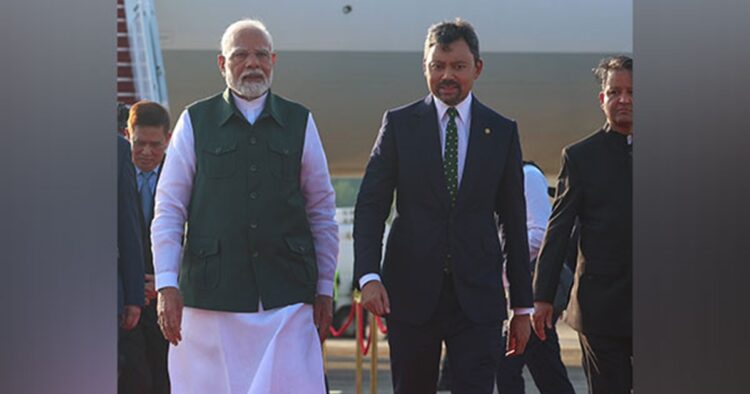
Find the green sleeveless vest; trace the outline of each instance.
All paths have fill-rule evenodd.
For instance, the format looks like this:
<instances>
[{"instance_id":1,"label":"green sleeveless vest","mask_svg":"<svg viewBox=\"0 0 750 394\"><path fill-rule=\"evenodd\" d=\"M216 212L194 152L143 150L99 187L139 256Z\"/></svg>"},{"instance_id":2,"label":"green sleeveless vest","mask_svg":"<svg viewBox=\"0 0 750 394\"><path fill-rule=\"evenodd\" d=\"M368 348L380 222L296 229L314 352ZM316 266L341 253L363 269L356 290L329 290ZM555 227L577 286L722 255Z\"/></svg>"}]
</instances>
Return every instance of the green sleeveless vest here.
<instances>
[{"instance_id":1,"label":"green sleeveless vest","mask_svg":"<svg viewBox=\"0 0 750 394\"><path fill-rule=\"evenodd\" d=\"M317 285L317 267L313 240L305 209L305 200L300 190L300 165L309 111L302 106L284 99L269 92L262 112L254 124L249 124L236 107L228 88L222 93L191 105L188 109L194 133L196 165L192 195L188 210L187 234L179 278L179 286L186 306L204 309L238 312L258 312L259 298L266 310L301 302L313 304Z\"/></svg>"}]
</instances>

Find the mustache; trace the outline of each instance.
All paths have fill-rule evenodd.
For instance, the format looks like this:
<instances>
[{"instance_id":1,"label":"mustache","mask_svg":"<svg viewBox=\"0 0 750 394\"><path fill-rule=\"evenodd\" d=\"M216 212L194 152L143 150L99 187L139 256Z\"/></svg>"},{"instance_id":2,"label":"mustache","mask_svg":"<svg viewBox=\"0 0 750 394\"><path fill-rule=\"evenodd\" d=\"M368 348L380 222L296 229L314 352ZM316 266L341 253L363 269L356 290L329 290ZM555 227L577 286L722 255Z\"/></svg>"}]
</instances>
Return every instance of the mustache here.
<instances>
[{"instance_id":1,"label":"mustache","mask_svg":"<svg viewBox=\"0 0 750 394\"><path fill-rule=\"evenodd\" d=\"M460 88L460 86L457 82L453 81L442 81L438 84L438 88L444 88L449 87Z\"/></svg>"},{"instance_id":2,"label":"mustache","mask_svg":"<svg viewBox=\"0 0 750 394\"><path fill-rule=\"evenodd\" d=\"M253 77L259 77L265 79L265 75L262 72L258 71L248 70L250 71L243 72L240 77L240 78Z\"/></svg>"}]
</instances>

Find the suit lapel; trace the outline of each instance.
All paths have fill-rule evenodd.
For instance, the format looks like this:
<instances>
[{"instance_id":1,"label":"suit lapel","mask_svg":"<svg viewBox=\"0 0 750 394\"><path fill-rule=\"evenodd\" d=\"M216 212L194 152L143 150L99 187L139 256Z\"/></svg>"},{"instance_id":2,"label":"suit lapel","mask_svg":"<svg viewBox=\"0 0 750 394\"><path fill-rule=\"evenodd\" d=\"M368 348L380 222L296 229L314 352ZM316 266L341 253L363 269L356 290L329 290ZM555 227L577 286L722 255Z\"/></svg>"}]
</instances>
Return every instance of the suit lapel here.
<instances>
[{"instance_id":1,"label":"suit lapel","mask_svg":"<svg viewBox=\"0 0 750 394\"><path fill-rule=\"evenodd\" d=\"M416 131L416 138L418 146L424 147L424 149L420 149L422 157L421 158L427 173L427 177L438 199L445 208L449 209L450 197L447 188L443 167L442 150L440 140L440 127L438 122L436 108L433 102L432 96L428 95L422 103L417 108L415 112L416 127L412 128Z\"/></svg>"},{"instance_id":2,"label":"suit lapel","mask_svg":"<svg viewBox=\"0 0 750 394\"><path fill-rule=\"evenodd\" d=\"M484 130L487 126L487 122L486 111L482 110L482 105L474 96L471 107L471 123L469 133L469 137L463 171L456 202L457 207L465 197L471 195L471 189L475 182L475 177L481 174L481 167L483 152L485 148L489 144L483 143L482 139L484 136Z\"/></svg>"}]
</instances>

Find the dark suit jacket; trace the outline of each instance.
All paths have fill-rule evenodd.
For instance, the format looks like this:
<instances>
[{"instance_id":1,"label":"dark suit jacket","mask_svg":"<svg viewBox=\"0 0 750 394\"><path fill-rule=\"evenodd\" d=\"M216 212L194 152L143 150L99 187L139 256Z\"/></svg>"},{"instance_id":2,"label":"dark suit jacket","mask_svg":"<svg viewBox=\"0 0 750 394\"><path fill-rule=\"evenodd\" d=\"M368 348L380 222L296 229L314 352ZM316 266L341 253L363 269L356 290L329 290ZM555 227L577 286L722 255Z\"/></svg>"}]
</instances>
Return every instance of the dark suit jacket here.
<instances>
[{"instance_id":1,"label":"dark suit jacket","mask_svg":"<svg viewBox=\"0 0 750 394\"><path fill-rule=\"evenodd\" d=\"M144 257L142 219L138 206L138 197L135 187L135 172L131 160L130 145L124 137L117 136L118 146L118 171L117 175L118 183L118 300L118 315L122 313L124 305L144 306Z\"/></svg>"},{"instance_id":2,"label":"dark suit jacket","mask_svg":"<svg viewBox=\"0 0 750 394\"><path fill-rule=\"evenodd\" d=\"M498 114L482 104L474 97L471 110L470 134L464 169L455 207L451 208L443 167L438 121L432 96L386 113L357 198L354 223L355 279L369 273L381 273L380 266L384 223L389 214L395 190L397 212L390 231L381 276L390 298L391 318L421 325L431 317L437 306L444 276L443 267L449 256L452 263L452 276L460 306L469 318L477 323L499 321L506 317L505 296L501 278L505 253L508 260L507 274L511 284L510 295L512 307L530 307L532 303L521 153L516 123ZM503 228L506 243L502 252L498 236L498 224Z\"/></svg>"},{"instance_id":3,"label":"dark suit jacket","mask_svg":"<svg viewBox=\"0 0 750 394\"><path fill-rule=\"evenodd\" d=\"M626 136L612 131L608 132L603 128L581 141L565 148L562 157L562 166L551 216L540 253L534 283L535 300L551 302L554 296L561 268L566 256L571 229L578 217L580 228L579 252L574 281L567 310L567 322L575 329L584 333L609 336L632 336L632 161L627 149Z\"/></svg>"},{"instance_id":4,"label":"dark suit jacket","mask_svg":"<svg viewBox=\"0 0 750 394\"><path fill-rule=\"evenodd\" d=\"M150 231L151 223L145 223L143 212L143 208L140 196L139 194L138 202L138 206L140 222L143 229L143 236L145 272L149 274L154 274L153 257L151 247ZM153 219L155 204L155 189L152 195L151 212L151 216ZM156 185L158 185L158 181L160 177L164 162L164 158L156 174ZM136 192L138 195L137 180L136 182Z\"/></svg>"}]
</instances>

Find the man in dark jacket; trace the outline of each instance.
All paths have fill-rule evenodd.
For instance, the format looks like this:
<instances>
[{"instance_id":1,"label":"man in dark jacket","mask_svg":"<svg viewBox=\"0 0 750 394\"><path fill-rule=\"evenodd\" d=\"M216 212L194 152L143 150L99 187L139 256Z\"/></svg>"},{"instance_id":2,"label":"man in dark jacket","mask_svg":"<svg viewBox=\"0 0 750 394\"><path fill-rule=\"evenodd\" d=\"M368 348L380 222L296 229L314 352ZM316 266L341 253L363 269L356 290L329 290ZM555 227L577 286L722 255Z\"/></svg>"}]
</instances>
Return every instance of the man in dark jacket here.
<instances>
[{"instance_id":1,"label":"man in dark jacket","mask_svg":"<svg viewBox=\"0 0 750 394\"><path fill-rule=\"evenodd\" d=\"M562 166L552 213L538 261L534 283L535 312L534 327L541 340L545 338L544 327L552 324L553 308L552 304L567 251L571 231L577 218L580 227L579 256L565 321L578 332L584 356L583 362L591 393L629 393L632 387L632 60L624 55L602 60L594 72L602 88L598 98L607 121L602 128L583 140L563 149Z\"/></svg>"}]
</instances>

